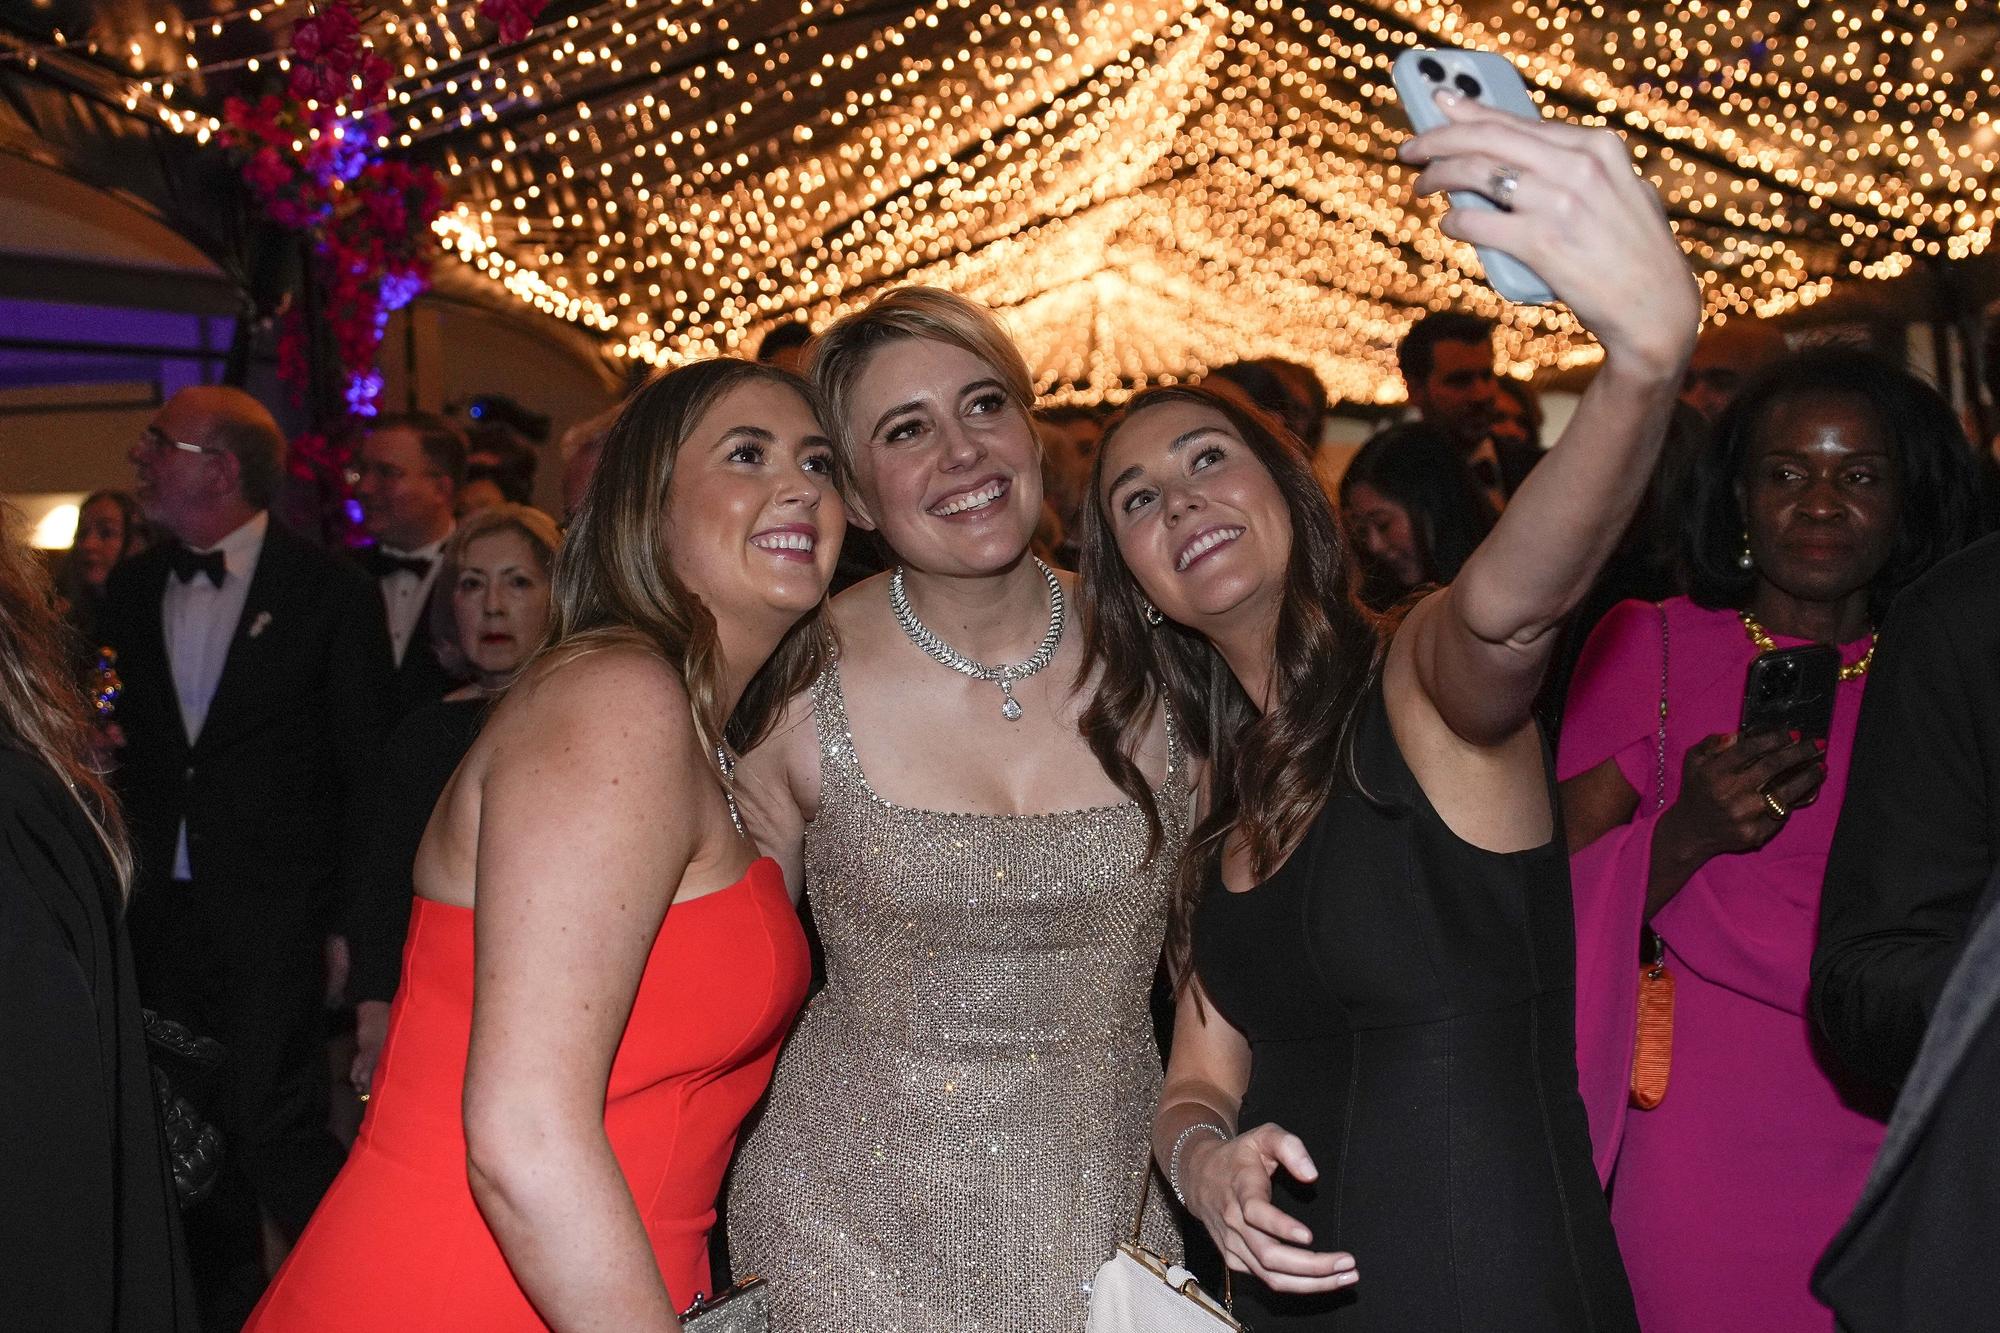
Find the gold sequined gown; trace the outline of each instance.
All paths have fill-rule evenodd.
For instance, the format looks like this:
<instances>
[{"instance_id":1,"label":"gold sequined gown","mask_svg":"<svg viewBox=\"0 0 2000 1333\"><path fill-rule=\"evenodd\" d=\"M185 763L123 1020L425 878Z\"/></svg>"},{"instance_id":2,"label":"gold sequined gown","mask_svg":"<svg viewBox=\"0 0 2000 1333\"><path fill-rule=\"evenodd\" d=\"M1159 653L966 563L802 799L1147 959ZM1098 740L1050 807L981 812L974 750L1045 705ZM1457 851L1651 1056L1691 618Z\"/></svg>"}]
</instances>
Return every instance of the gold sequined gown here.
<instances>
[{"instance_id":1,"label":"gold sequined gown","mask_svg":"<svg viewBox=\"0 0 2000 1333\"><path fill-rule=\"evenodd\" d=\"M1133 804L1034 816L965 815L895 806L871 791L854 752L836 668L830 667L812 686L821 756L821 810L804 837L807 884L826 954L827 984L811 1001L780 1060L767 1107L736 1164L727 1220L734 1269L772 1282L774 1333L1082 1333L1092 1272L1132 1227L1161 1077L1148 998L1161 949L1169 874L1186 835L1187 765L1170 730L1168 779L1157 794L1168 841L1145 865L1146 821ZM1180 1239L1156 1188L1145 1221L1149 1244L1177 1256Z\"/></svg>"}]
</instances>

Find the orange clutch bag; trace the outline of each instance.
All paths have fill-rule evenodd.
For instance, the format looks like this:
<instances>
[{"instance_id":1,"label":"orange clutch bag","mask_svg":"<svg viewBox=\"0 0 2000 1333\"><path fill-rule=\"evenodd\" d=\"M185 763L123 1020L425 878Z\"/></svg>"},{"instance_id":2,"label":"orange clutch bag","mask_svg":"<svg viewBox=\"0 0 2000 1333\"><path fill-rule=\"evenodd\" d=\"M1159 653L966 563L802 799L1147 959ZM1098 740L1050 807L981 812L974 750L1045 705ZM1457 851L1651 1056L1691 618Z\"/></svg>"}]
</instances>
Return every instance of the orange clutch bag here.
<instances>
[{"instance_id":1,"label":"orange clutch bag","mask_svg":"<svg viewBox=\"0 0 2000 1333\"><path fill-rule=\"evenodd\" d=\"M1664 965L1664 941L1649 931L1654 948L1652 962L1640 971L1635 1044L1630 1083L1630 1103L1638 1109L1651 1110L1658 1106L1667 1092L1671 1065L1673 1028L1674 978Z\"/></svg>"}]
</instances>

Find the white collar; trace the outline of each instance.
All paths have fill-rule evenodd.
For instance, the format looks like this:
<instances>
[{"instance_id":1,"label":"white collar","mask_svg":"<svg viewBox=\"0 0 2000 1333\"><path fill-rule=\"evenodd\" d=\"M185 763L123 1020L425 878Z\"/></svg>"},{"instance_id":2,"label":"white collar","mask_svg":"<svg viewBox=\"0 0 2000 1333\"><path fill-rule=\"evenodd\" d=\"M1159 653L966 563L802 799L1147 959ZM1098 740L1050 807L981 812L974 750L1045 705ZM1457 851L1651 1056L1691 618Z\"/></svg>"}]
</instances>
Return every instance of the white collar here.
<instances>
[{"instance_id":1,"label":"white collar","mask_svg":"<svg viewBox=\"0 0 2000 1333\"><path fill-rule=\"evenodd\" d=\"M225 570L232 575L243 575L254 564L267 534L269 519L268 510L259 510L248 520L212 546L205 548L192 548L198 555L220 550L224 557Z\"/></svg>"}]
</instances>

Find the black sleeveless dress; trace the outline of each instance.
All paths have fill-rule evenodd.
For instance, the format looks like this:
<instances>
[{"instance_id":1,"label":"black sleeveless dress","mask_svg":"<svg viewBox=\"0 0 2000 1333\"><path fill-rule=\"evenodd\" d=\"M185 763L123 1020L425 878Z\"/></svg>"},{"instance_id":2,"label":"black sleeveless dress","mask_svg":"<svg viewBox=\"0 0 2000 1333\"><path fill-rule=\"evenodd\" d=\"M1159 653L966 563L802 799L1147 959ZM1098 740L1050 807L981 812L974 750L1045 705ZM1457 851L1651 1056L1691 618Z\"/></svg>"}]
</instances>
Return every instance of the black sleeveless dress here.
<instances>
[{"instance_id":1,"label":"black sleeveless dress","mask_svg":"<svg viewBox=\"0 0 2000 1333\"><path fill-rule=\"evenodd\" d=\"M1426 799L1395 743L1378 681L1357 714L1356 771L1374 801L1348 793L1331 798L1289 860L1267 881L1240 895L1212 883L1195 920L1195 962L1208 996L1251 1043L1253 1065L1238 1124L1276 1123L1302 1137L1321 1173L1316 1185L1301 1186L1280 1169L1274 1181L1275 1203L1313 1228L1315 1248L1353 1252L1361 1280L1343 1293L1302 1297L1273 1293L1251 1277L1235 1281L1238 1314L1256 1332L1637 1330L1636 1314L1593 1165L1575 1067L1573 1003L1574 947L1567 859L1560 833L1547 846L1511 854L1488 853L1455 837Z\"/></svg>"}]
</instances>

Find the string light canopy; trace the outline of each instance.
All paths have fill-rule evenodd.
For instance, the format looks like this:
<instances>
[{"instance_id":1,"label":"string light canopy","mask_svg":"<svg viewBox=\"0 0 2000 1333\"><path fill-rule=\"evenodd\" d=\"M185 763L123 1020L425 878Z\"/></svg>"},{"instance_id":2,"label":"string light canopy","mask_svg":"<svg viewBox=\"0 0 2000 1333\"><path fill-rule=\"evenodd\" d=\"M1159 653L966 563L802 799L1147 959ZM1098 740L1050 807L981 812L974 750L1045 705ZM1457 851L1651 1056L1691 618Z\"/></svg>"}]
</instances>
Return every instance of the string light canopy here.
<instances>
[{"instance_id":1,"label":"string light canopy","mask_svg":"<svg viewBox=\"0 0 2000 1333\"><path fill-rule=\"evenodd\" d=\"M1281 356L1312 365L1337 397L1369 403L1400 398L1393 344L1423 310L1455 304L1499 319L1499 350L1516 373L1589 364L1599 352L1563 309L1509 308L1480 283L1471 250L1443 237L1393 151L1406 132L1388 83L1391 61L1414 44L1483 47L1512 57L1551 114L1626 132L1704 279L1710 319L1778 314L1823 298L1837 285L1984 251L2000 206L1994 116L2000 18L1991 4L1714 0L1617 4L1123 0L1028 4L1021 0L630 0L526 6L534 26L507 44L477 3L391 0L363 12L365 39L394 65L383 150L435 163L448 185L437 234L452 253L523 302L596 331L616 357L658 364L752 348L773 324L801 317L819 326L899 283L944 285L1000 309L1056 397L1105 397L1244 357ZM306 0L177 13L133 31L41 32L11 48L15 61L65 59L101 70L130 109L204 141L216 135L219 98L289 58L286 36Z\"/></svg>"}]
</instances>

